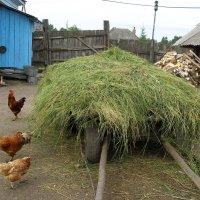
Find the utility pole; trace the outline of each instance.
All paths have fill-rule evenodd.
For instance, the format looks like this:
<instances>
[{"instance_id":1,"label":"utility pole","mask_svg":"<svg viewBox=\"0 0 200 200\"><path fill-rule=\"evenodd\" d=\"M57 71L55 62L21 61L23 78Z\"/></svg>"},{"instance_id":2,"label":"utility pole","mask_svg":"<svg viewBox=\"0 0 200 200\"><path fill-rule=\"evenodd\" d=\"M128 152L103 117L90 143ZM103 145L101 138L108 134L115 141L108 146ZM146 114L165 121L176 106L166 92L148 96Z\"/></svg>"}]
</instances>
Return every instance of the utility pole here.
<instances>
[{"instance_id":1,"label":"utility pole","mask_svg":"<svg viewBox=\"0 0 200 200\"><path fill-rule=\"evenodd\" d=\"M156 12L158 9L158 1L155 1L154 8L154 19L153 23L152 38L151 42L150 55L150 60L153 64L154 63L155 55L155 51L154 53L155 48L154 50L155 45L154 36L155 26L156 16Z\"/></svg>"}]
</instances>

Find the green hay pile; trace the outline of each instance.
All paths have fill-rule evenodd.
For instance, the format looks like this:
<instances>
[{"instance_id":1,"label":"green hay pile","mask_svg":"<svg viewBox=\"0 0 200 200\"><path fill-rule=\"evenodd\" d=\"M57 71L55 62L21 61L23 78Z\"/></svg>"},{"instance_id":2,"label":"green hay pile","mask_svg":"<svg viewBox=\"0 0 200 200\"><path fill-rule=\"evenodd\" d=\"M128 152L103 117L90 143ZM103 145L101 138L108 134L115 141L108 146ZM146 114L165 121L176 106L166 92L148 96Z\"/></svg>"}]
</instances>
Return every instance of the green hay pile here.
<instances>
[{"instance_id":1,"label":"green hay pile","mask_svg":"<svg viewBox=\"0 0 200 200\"><path fill-rule=\"evenodd\" d=\"M92 56L75 58L62 63L52 65L48 67L45 77L40 83L38 93L36 97L33 115L34 123L38 133L44 133L49 131L69 133L66 130L70 123L75 123L79 130L88 126L98 125L101 137L107 132L113 133L113 141L118 150L127 151L129 142L134 142L142 135L147 135L151 133L154 126L160 122L159 130L167 137L174 138L181 146L185 140L189 144L199 138L200 130L200 94L197 89L180 79L157 68L146 61L130 53L128 53L117 48L112 48L102 53Z\"/></svg>"}]
</instances>

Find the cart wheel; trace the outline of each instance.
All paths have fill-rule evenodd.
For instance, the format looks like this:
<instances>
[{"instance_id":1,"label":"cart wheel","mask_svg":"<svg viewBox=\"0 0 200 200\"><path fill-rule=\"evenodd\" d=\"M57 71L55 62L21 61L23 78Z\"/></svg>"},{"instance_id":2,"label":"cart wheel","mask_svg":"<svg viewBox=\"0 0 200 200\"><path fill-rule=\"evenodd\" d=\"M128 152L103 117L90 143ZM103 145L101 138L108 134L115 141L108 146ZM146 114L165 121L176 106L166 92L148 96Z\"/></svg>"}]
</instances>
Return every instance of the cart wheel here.
<instances>
[{"instance_id":1,"label":"cart wheel","mask_svg":"<svg viewBox=\"0 0 200 200\"><path fill-rule=\"evenodd\" d=\"M97 127L89 127L85 129L85 155L87 160L92 163L98 163L100 159L100 148L101 150L100 144L99 135Z\"/></svg>"}]
</instances>

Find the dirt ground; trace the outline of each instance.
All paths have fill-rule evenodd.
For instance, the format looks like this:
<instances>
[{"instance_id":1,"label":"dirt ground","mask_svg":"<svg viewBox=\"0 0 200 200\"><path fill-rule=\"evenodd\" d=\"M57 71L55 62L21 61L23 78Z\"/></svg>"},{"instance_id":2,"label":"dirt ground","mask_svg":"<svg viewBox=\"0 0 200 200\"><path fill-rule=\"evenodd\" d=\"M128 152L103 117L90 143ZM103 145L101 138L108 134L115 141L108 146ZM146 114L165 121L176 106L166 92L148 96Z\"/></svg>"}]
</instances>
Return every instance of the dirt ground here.
<instances>
[{"instance_id":1,"label":"dirt ground","mask_svg":"<svg viewBox=\"0 0 200 200\"><path fill-rule=\"evenodd\" d=\"M72 138L60 137L59 131L52 136L40 138L34 137L31 144L24 146L22 150L18 152L15 158L19 158L30 155L32 158L32 163L29 172L24 178L25 182L15 184L15 189L10 189L9 183L0 175L0 188L1 200L26 200L30 199L39 200L90 200L94 199L94 192L96 188L98 173L98 164L88 165L85 167L77 167L79 160L81 160L79 144ZM145 154L141 156L140 149L134 152L132 156L129 156L120 160L109 161L106 169L107 173L105 195L104 193L105 200L142 200L146 199L151 200L173 200L177 199L186 200L200 200L200 192L170 157L163 153L162 148L160 147L153 151L147 149ZM13 133L17 131L28 131L32 128L28 121L28 116L30 114L37 88L37 85L31 85L25 82L20 81L6 80L8 86L4 87L0 87L0 135L5 135ZM17 121L12 121L13 115L7 105L7 100L8 92L11 87L14 91L17 99L25 96L27 99ZM0 162L8 161L9 157L2 150L0 153Z\"/></svg>"}]
</instances>

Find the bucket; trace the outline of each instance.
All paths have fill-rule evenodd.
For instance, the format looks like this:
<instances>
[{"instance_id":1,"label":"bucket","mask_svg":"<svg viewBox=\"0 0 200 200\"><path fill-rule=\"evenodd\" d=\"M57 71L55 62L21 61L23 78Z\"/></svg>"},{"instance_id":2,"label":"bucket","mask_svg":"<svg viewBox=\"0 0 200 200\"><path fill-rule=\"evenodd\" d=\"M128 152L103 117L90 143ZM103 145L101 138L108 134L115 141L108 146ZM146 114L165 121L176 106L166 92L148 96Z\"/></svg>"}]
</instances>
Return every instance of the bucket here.
<instances>
[{"instance_id":1,"label":"bucket","mask_svg":"<svg viewBox=\"0 0 200 200\"><path fill-rule=\"evenodd\" d=\"M32 77L36 77L38 72L38 69L36 67L32 66L25 66L24 69L24 73L28 76Z\"/></svg>"},{"instance_id":2,"label":"bucket","mask_svg":"<svg viewBox=\"0 0 200 200\"><path fill-rule=\"evenodd\" d=\"M37 83L37 77L28 76L28 80L27 78L28 83L35 84Z\"/></svg>"}]
</instances>

